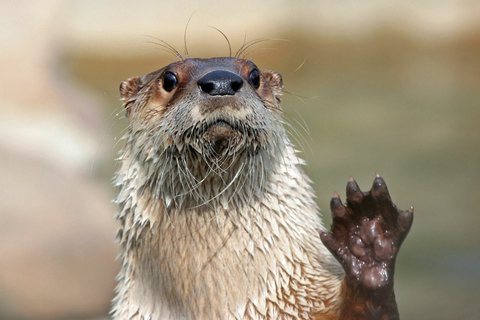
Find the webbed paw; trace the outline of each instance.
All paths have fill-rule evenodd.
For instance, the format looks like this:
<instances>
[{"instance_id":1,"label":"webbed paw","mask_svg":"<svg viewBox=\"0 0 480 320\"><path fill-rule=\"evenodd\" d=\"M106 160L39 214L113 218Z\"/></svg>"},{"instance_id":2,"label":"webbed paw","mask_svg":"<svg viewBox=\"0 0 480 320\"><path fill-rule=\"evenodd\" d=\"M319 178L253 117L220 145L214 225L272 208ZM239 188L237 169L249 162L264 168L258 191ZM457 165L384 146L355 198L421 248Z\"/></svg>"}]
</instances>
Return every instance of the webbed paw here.
<instances>
[{"instance_id":1,"label":"webbed paw","mask_svg":"<svg viewBox=\"0 0 480 320\"><path fill-rule=\"evenodd\" d=\"M385 181L377 173L371 190L367 192L362 192L354 179L350 178L346 188L347 198L346 205L342 203L336 191L330 203L333 219L331 230L327 233L321 232L320 236L323 243L340 263L345 270L347 287L351 286L372 292L393 289L393 277L396 257L401 245L410 229L413 221L413 207L406 211L399 211L391 200Z\"/></svg>"}]
</instances>

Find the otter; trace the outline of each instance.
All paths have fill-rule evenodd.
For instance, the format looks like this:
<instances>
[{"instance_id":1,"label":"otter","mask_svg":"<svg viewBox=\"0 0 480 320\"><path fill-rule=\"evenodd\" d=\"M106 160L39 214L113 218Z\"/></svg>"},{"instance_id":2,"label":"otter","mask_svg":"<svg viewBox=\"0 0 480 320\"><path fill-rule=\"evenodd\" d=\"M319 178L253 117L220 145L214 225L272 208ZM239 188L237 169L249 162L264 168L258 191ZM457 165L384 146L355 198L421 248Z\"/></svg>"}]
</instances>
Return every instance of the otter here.
<instances>
[{"instance_id":1,"label":"otter","mask_svg":"<svg viewBox=\"0 0 480 320\"><path fill-rule=\"evenodd\" d=\"M330 231L326 231L315 203L311 182L302 169L303 162L298 156L284 129L281 105L283 82L280 73L260 69L251 61L235 57L204 59L182 59L147 75L128 79L121 84L120 91L129 122L125 146L119 158L120 166L116 177L119 231L117 235L122 266L112 313L115 319L399 319L393 288L394 265L398 251L412 224L414 210L400 211L393 204L383 179L377 174L370 192L362 192L352 177L347 184L347 201L344 205L336 192L331 202L333 221Z\"/></svg>"}]
</instances>

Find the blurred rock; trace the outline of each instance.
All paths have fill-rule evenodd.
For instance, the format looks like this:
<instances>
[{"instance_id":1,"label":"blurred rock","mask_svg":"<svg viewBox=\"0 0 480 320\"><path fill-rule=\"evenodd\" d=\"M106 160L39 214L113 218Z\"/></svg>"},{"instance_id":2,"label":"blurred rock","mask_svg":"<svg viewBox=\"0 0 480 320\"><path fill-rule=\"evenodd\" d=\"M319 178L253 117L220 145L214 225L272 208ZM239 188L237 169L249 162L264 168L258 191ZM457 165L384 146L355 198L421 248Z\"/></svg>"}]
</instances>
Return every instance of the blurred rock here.
<instances>
[{"instance_id":1,"label":"blurred rock","mask_svg":"<svg viewBox=\"0 0 480 320\"><path fill-rule=\"evenodd\" d=\"M61 71L60 59L62 51L57 38L60 1L44 1L40 2L21 1L0 3L1 39L5 45L0 54L3 76L0 80L0 88L2 116L0 120L0 319L52 319L98 317L106 315L112 298L118 264L116 260L115 225L113 217L114 208L110 201L114 193L108 183L95 178L92 173L92 159L98 165L114 157L110 152L97 151L102 136L108 127L101 104L70 81Z\"/></svg>"},{"instance_id":2,"label":"blurred rock","mask_svg":"<svg viewBox=\"0 0 480 320\"><path fill-rule=\"evenodd\" d=\"M38 160L19 155L0 147L0 173L2 189L0 196L0 286L0 318L54 319L89 316L106 313L113 294L114 278L117 271L117 264L115 260L116 250L114 239L115 228L112 216L113 209L108 200L109 196L102 188L85 178Z\"/></svg>"}]
</instances>

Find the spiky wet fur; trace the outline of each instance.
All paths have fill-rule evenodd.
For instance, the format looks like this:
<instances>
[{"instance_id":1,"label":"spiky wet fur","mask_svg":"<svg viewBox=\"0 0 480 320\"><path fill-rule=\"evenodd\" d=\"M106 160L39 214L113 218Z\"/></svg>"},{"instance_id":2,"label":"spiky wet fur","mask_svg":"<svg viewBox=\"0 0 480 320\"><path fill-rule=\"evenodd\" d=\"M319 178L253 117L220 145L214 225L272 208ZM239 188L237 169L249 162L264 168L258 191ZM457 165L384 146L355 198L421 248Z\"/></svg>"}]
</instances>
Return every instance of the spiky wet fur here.
<instances>
[{"instance_id":1,"label":"spiky wet fur","mask_svg":"<svg viewBox=\"0 0 480 320\"><path fill-rule=\"evenodd\" d=\"M316 229L324 229L315 203L310 182L301 169L302 165L285 133L280 114L262 106L254 107L255 113L239 122L237 117L230 119L223 117L237 132L220 152L214 150L212 144L203 138L206 128L220 119L215 118L173 126L175 112L158 115L154 127L145 116L131 119L116 181L120 190L116 200L119 206L117 217L120 224L118 235L122 265L112 314L115 319L326 319L338 310L341 283L343 279L342 269L321 242Z\"/></svg>"}]
</instances>

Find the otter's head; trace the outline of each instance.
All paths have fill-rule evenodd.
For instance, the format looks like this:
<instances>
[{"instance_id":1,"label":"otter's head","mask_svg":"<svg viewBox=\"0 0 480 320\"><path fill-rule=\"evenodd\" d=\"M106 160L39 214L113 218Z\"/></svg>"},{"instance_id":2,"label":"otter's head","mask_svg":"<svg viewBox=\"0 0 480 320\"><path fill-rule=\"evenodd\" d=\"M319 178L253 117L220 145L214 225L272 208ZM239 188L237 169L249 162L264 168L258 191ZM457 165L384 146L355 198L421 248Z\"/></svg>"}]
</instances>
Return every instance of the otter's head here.
<instances>
[{"instance_id":1,"label":"otter's head","mask_svg":"<svg viewBox=\"0 0 480 320\"><path fill-rule=\"evenodd\" d=\"M268 150L276 148L283 143L284 131L281 119L280 99L283 83L280 74L272 71L261 70L251 61L234 58L213 58L209 59L185 59L171 64L145 76L128 79L121 84L120 90L130 123L127 146L130 150L130 154L149 167L149 176L155 176L155 171L161 171L156 175L164 177L168 161L171 172L177 166L177 176L181 172L192 176L192 181L204 181L208 175L218 176L221 182L231 180L239 168L237 164L247 165L247 160L264 154L273 154Z\"/></svg>"}]
</instances>

